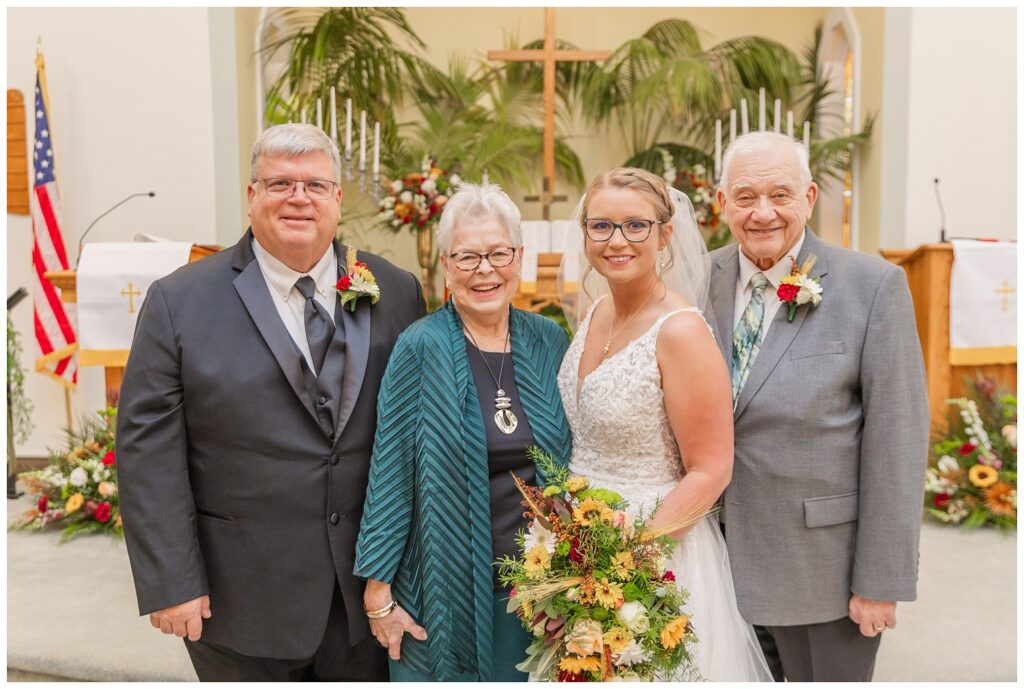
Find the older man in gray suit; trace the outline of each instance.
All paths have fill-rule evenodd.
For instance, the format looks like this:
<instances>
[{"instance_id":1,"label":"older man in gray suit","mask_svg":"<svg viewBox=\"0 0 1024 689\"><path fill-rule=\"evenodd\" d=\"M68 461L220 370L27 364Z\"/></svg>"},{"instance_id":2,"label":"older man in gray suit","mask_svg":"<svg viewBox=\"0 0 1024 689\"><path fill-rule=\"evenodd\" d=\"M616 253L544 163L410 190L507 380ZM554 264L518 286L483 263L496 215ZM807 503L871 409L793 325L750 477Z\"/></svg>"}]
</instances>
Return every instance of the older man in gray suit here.
<instances>
[{"instance_id":1,"label":"older man in gray suit","mask_svg":"<svg viewBox=\"0 0 1024 689\"><path fill-rule=\"evenodd\" d=\"M929 425L924 370L909 291L903 270L880 259L826 244L805 228L819 191L810 174L806 149L792 138L762 131L738 138L726 153L718 202L737 243L713 252L710 296L721 350L730 367L734 396L735 459L732 483L725 494L723 517L739 608L746 620L765 629L777 647L784 675L793 681L869 681L882 631L896 625L896 601L915 600L919 533ZM817 257L808 277L820 284L820 302L789 306L779 296L781 281L810 257Z\"/></svg>"}]
</instances>

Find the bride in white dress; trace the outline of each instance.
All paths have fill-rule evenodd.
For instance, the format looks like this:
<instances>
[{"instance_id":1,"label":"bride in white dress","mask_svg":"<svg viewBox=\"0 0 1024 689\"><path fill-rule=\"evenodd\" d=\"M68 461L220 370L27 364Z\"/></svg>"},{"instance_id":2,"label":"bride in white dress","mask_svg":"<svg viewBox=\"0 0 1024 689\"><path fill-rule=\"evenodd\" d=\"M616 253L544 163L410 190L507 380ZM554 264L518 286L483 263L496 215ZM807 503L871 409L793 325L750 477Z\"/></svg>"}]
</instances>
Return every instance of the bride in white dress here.
<instances>
[{"instance_id":1,"label":"bride in white dress","mask_svg":"<svg viewBox=\"0 0 1024 689\"><path fill-rule=\"evenodd\" d=\"M645 170L622 168L606 172L591 183L577 211L582 230L579 265L587 267L578 292L562 288L563 303L581 319L557 379L574 442L569 471L589 478L593 484L620 492L655 528L678 524L686 515L699 514L712 507L731 479L733 445L731 396L725 363L700 310L707 296L708 257L688 199ZM714 514L673 535L681 540L666 566L690 595L686 610L699 640L692 655L702 678L713 681L772 681L754 631L738 613L726 546ZM561 280L567 282L564 258Z\"/></svg>"}]
</instances>

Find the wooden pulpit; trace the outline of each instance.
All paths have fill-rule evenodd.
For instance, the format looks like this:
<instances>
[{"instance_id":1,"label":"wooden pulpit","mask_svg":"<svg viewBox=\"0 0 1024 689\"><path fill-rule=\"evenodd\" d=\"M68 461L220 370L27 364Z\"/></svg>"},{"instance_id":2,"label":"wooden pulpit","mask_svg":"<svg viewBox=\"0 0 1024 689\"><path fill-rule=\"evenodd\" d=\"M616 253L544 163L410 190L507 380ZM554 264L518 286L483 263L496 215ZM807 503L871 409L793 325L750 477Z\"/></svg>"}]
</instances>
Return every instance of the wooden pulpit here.
<instances>
[{"instance_id":1,"label":"wooden pulpit","mask_svg":"<svg viewBox=\"0 0 1024 689\"><path fill-rule=\"evenodd\" d=\"M902 267L906 273L914 305L917 329L926 368L929 405L933 427L942 428L950 412L946 399L964 396L967 390L964 377L974 378L979 372L1015 393L1017 369L1016 356L988 359L950 361L950 278L954 258L952 244L926 244L914 249L880 250L885 259Z\"/></svg>"},{"instance_id":2,"label":"wooden pulpit","mask_svg":"<svg viewBox=\"0 0 1024 689\"><path fill-rule=\"evenodd\" d=\"M91 353L87 356L80 356L79 366L103 366L105 370L105 387L107 404L112 404L119 390L128 356L128 350L111 350L100 353ZM44 272L44 277L60 290L62 303L69 304L77 303L77 275L74 270ZM221 247L216 245L194 244L189 254L189 262L194 262L219 251Z\"/></svg>"}]
</instances>

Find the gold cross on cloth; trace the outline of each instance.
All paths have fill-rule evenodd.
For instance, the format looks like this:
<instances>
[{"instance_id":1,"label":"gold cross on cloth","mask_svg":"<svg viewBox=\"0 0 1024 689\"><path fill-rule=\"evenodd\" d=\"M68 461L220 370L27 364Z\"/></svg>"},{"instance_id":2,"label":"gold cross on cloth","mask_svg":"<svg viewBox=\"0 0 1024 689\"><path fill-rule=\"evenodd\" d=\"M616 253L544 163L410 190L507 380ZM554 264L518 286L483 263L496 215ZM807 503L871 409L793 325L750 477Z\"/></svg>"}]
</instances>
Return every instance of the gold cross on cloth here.
<instances>
[{"instance_id":1,"label":"gold cross on cloth","mask_svg":"<svg viewBox=\"0 0 1024 689\"><path fill-rule=\"evenodd\" d=\"M520 62L543 62L543 90L544 112L543 145L543 193L539 199L542 203L544 220L550 220L550 206L556 200L565 200L565 197L555 197L555 152L554 148L555 130L555 68L557 62L589 62L607 59L611 55L611 51L593 50L555 50L555 19L554 8L544 8L544 49L497 51L488 51L487 59ZM538 200L538 197L526 197L528 201Z\"/></svg>"},{"instance_id":2,"label":"gold cross on cloth","mask_svg":"<svg viewBox=\"0 0 1024 689\"><path fill-rule=\"evenodd\" d=\"M1015 294L1016 290L1017 289L1009 287L1009 284L1007 280L1003 280L1001 288L995 290L995 295L1002 295L1002 301L1001 310L1004 312L1008 311L1009 305L1009 294Z\"/></svg>"},{"instance_id":3,"label":"gold cross on cloth","mask_svg":"<svg viewBox=\"0 0 1024 689\"><path fill-rule=\"evenodd\" d=\"M127 289L123 289L120 293L122 297L126 296L129 300L129 313L131 314L135 313L134 300L134 296L141 296L142 293L136 289L132 282L127 282Z\"/></svg>"}]
</instances>

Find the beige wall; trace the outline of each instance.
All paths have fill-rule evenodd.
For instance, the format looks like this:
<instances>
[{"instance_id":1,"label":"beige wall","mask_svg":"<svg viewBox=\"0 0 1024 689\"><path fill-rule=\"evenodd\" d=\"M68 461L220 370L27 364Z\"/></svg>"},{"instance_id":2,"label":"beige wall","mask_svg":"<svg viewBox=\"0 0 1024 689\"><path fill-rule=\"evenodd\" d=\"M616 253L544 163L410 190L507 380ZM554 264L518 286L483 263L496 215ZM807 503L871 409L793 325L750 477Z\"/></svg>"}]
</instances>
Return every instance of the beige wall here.
<instances>
[{"instance_id":1,"label":"beige wall","mask_svg":"<svg viewBox=\"0 0 1024 689\"><path fill-rule=\"evenodd\" d=\"M885 9L863 7L851 9L860 34L860 109L862 121L855 124L859 127L866 116L874 115L876 120L873 137L867 146L862 147L858 156L859 174L859 188L855 190L855 201L858 218L858 240L856 248L867 253L877 253L879 246L881 175L881 151L882 131L880 114L882 106L882 77L884 65L884 33Z\"/></svg>"}]
</instances>

